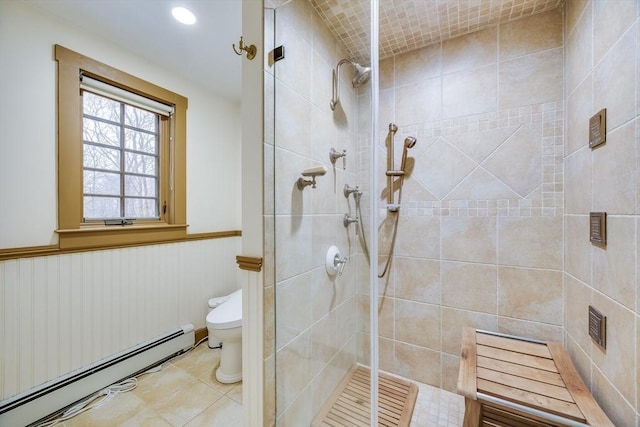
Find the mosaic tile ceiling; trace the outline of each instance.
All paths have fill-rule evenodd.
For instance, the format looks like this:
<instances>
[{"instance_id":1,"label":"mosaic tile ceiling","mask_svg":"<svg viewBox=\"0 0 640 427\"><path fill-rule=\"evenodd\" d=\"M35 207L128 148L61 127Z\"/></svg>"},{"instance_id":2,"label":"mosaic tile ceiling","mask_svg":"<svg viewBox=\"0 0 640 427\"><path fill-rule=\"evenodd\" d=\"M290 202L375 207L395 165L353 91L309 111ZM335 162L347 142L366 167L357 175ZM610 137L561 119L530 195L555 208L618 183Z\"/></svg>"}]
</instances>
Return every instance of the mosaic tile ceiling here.
<instances>
[{"instance_id":1,"label":"mosaic tile ceiling","mask_svg":"<svg viewBox=\"0 0 640 427\"><path fill-rule=\"evenodd\" d=\"M563 5L565 0L379 0L380 7L379 16L380 23L379 28L380 59L386 58L459 36L477 31L493 25L517 19L553 9ZM370 11L369 0L309 0L331 31L344 45L350 59L369 65L369 21Z\"/></svg>"}]
</instances>

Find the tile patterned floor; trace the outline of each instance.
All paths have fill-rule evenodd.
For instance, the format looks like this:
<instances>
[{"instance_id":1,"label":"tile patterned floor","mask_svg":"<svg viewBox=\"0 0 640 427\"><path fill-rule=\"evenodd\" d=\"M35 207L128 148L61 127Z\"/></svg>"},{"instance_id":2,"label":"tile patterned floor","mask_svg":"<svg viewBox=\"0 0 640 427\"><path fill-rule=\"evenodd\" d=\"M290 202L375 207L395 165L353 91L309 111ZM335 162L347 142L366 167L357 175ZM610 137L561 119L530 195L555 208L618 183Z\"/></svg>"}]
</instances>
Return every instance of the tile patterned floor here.
<instances>
[{"instance_id":1,"label":"tile patterned floor","mask_svg":"<svg viewBox=\"0 0 640 427\"><path fill-rule=\"evenodd\" d=\"M193 427L242 427L242 383L230 384L222 384L215 379L215 369L219 363L219 350L210 350L205 343L188 353L166 362L161 371L143 375L138 378L138 385L134 390L117 395L101 407L89 410L56 426L65 427L111 427L115 426L132 427L176 427L180 426Z\"/></svg>"},{"instance_id":2,"label":"tile patterned floor","mask_svg":"<svg viewBox=\"0 0 640 427\"><path fill-rule=\"evenodd\" d=\"M119 394L102 406L85 412L56 426L61 427L111 427L115 426L132 427L180 427L242 427L242 383L228 385L218 382L215 378L215 369L219 363L219 350L211 350L203 343L190 352L165 363L161 371L140 376L137 387L130 392ZM419 391L411 422L411 427L457 427L462 425L464 410L464 399L460 396L425 384L417 383Z\"/></svg>"},{"instance_id":3,"label":"tile patterned floor","mask_svg":"<svg viewBox=\"0 0 640 427\"><path fill-rule=\"evenodd\" d=\"M424 384L415 382L419 387L419 391L410 426L413 427L457 427L462 426L464 415L464 399L462 396L437 388Z\"/></svg>"}]
</instances>

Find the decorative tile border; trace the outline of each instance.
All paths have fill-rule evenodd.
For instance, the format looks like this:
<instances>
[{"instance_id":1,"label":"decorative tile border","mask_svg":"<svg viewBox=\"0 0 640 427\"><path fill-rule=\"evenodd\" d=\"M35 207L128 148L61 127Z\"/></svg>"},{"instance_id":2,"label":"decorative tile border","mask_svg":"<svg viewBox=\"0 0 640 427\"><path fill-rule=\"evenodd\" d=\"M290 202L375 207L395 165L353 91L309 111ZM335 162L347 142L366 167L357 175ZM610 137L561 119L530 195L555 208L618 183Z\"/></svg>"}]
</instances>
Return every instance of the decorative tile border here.
<instances>
[{"instance_id":1,"label":"decorative tile border","mask_svg":"<svg viewBox=\"0 0 640 427\"><path fill-rule=\"evenodd\" d=\"M431 201L409 200L405 194L401 209L405 216L468 216L472 217L511 216L563 216L564 198L564 102L547 103L482 114L401 127L395 137L401 139L410 134L424 140L463 134L484 130L523 125L537 125L542 137L542 185L528 197L514 199L484 200L449 200ZM387 214L386 208L380 206L378 216L384 218ZM367 137L361 135L359 139L360 147L369 142ZM365 189L369 186L360 185Z\"/></svg>"}]
</instances>

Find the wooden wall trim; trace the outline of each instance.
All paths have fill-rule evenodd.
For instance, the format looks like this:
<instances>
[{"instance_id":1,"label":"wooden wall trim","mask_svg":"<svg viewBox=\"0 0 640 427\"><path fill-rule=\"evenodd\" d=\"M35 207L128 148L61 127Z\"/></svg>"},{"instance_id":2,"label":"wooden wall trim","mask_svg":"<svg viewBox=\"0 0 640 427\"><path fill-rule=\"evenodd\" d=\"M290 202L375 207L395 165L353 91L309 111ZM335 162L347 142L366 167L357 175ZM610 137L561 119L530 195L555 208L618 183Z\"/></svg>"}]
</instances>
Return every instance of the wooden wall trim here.
<instances>
[{"instance_id":1,"label":"wooden wall trim","mask_svg":"<svg viewBox=\"0 0 640 427\"><path fill-rule=\"evenodd\" d=\"M249 257L237 255L236 257L236 261L240 269L249 271L260 272L262 268L263 259L260 257Z\"/></svg>"},{"instance_id":2,"label":"wooden wall trim","mask_svg":"<svg viewBox=\"0 0 640 427\"><path fill-rule=\"evenodd\" d=\"M50 245L23 247L0 249L0 261L23 258L58 255L81 252L87 252L99 250L119 249L128 247L145 246L172 243L188 242L193 241L234 237L238 237L242 235L241 230L230 230L226 231L211 232L188 234L183 238L167 241L143 243L137 243L107 246L92 248L73 248L65 249L61 248L57 245Z\"/></svg>"}]
</instances>

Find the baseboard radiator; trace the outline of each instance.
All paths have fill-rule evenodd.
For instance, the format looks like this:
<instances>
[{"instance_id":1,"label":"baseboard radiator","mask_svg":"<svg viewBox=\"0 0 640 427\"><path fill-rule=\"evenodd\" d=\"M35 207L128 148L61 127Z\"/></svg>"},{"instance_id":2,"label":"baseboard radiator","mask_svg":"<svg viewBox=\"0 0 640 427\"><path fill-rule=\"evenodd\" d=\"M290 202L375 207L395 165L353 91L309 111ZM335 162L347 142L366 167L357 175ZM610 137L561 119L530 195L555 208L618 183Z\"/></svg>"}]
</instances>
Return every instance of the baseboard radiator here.
<instances>
[{"instance_id":1,"label":"baseboard radiator","mask_svg":"<svg viewBox=\"0 0 640 427\"><path fill-rule=\"evenodd\" d=\"M188 324L162 336L143 343L107 358L0 402L0 426L27 426L52 415L115 383L145 371L150 367L161 363L193 346L195 341L194 325Z\"/></svg>"}]
</instances>

